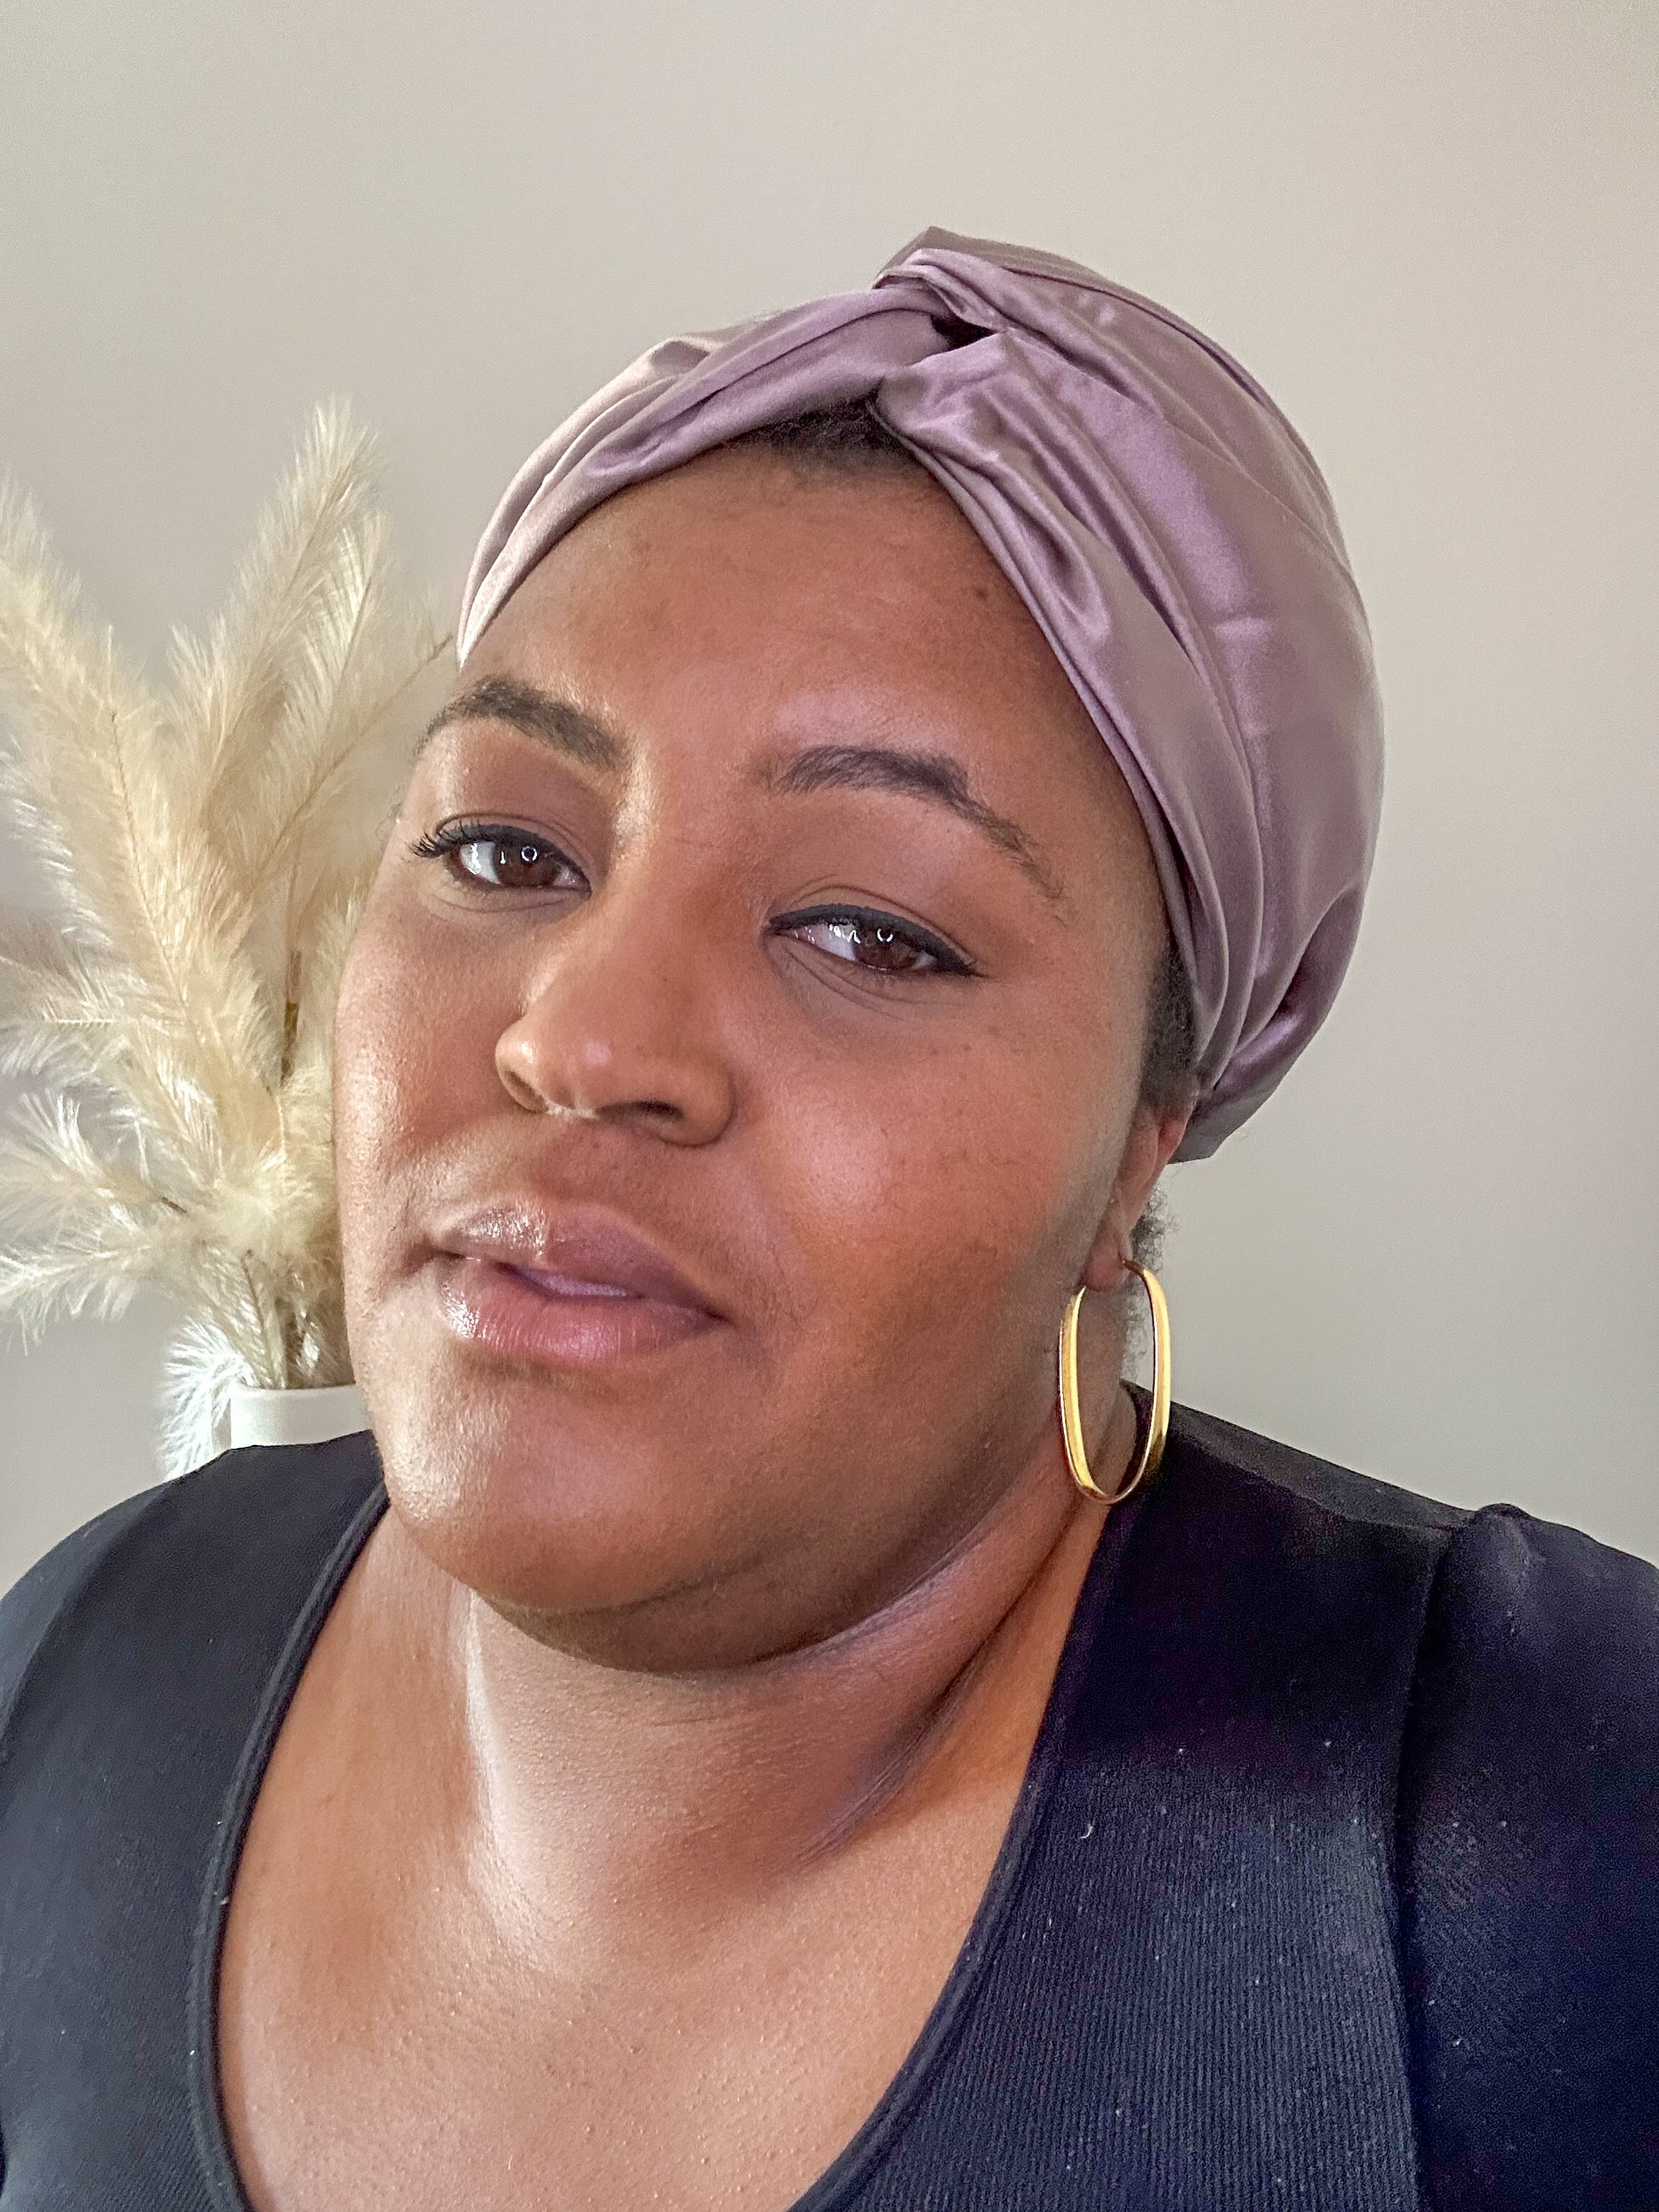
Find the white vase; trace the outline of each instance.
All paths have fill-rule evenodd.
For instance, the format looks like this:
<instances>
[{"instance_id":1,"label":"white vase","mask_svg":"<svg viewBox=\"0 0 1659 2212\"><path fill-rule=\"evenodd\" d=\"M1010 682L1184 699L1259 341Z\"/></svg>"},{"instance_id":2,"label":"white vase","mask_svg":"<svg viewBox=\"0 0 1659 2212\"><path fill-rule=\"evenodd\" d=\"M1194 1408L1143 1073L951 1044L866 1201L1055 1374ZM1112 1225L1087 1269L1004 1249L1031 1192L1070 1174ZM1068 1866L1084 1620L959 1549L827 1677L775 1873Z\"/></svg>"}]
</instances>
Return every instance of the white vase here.
<instances>
[{"instance_id":1,"label":"white vase","mask_svg":"<svg viewBox=\"0 0 1659 2212\"><path fill-rule=\"evenodd\" d=\"M232 1390L229 1408L230 1448L253 1445L289 1445L314 1443L367 1429L369 1420L356 1384L316 1389L272 1389L237 1387Z\"/></svg>"}]
</instances>

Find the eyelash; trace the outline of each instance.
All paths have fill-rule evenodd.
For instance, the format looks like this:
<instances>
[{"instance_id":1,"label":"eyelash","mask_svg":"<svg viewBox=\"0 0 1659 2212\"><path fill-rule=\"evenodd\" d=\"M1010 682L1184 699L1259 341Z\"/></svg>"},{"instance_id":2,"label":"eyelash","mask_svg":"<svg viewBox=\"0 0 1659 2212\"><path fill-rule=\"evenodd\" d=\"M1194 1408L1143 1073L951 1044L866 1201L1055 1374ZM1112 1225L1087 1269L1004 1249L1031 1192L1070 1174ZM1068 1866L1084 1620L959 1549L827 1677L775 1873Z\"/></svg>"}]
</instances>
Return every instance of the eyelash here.
<instances>
[{"instance_id":1,"label":"eyelash","mask_svg":"<svg viewBox=\"0 0 1659 2212\"><path fill-rule=\"evenodd\" d=\"M783 937L819 923L871 933L879 942L903 944L933 962L932 969L887 971L848 961L864 974L883 982L898 982L918 972L970 978L979 972L964 957L931 931L884 910L844 903L825 903L792 911L772 920L769 933ZM412 840L409 849L416 858L452 860L469 846L482 845L532 847L586 881L580 868L550 840L509 824L461 820ZM467 882L484 890L511 890L511 886L490 885L465 871L457 871Z\"/></svg>"},{"instance_id":2,"label":"eyelash","mask_svg":"<svg viewBox=\"0 0 1659 2212\"><path fill-rule=\"evenodd\" d=\"M535 848L539 853L565 867L585 883L583 872L574 861L550 839L508 823L463 820L445 825L431 834L424 834L411 842L410 851L418 858L452 860L469 847L477 846ZM490 885L465 870L453 869L464 880L481 889L511 890L515 886Z\"/></svg>"},{"instance_id":3,"label":"eyelash","mask_svg":"<svg viewBox=\"0 0 1659 2212\"><path fill-rule=\"evenodd\" d=\"M920 972L969 978L978 972L962 955L933 933L885 911L842 903L831 903L800 909L777 917L769 925L772 934L784 936L814 924L848 925L859 931L867 931L880 941L902 943L933 959L935 968ZM860 972L881 981L899 981L915 970L890 970L860 966Z\"/></svg>"}]
</instances>

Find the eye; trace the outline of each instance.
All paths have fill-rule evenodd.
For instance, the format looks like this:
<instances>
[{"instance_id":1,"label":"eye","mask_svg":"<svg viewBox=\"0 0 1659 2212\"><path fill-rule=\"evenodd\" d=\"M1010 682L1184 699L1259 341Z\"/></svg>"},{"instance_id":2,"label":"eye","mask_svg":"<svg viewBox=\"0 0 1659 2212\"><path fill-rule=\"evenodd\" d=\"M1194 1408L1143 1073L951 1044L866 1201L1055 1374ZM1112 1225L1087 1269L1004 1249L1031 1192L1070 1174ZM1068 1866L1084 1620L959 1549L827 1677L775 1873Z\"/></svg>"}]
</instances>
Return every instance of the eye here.
<instances>
[{"instance_id":1,"label":"eye","mask_svg":"<svg viewBox=\"0 0 1659 2212\"><path fill-rule=\"evenodd\" d=\"M410 849L418 857L447 860L454 873L479 886L504 890L584 888L586 882L580 871L563 851L544 836L506 824L459 821L416 840Z\"/></svg>"},{"instance_id":2,"label":"eye","mask_svg":"<svg viewBox=\"0 0 1659 2212\"><path fill-rule=\"evenodd\" d=\"M970 975L975 972L969 963L934 933L892 915L860 908L828 906L799 910L777 918L771 926L775 934L789 936L868 972L890 976L934 974Z\"/></svg>"}]
</instances>

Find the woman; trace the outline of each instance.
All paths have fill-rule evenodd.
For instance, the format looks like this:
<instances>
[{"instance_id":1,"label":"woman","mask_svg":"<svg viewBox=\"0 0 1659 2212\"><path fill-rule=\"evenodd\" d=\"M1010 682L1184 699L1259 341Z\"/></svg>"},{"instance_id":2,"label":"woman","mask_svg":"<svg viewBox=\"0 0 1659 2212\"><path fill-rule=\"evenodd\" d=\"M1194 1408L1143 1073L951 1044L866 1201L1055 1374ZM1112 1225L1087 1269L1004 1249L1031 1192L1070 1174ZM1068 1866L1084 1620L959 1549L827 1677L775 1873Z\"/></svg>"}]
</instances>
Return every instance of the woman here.
<instances>
[{"instance_id":1,"label":"woman","mask_svg":"<svg viewBox=\"0 0 1659 2212\"><path fill-rule=\"evenodd\" d=\"M0 2208L859 2208L1563 2207L1659 2203L1657 1586L1648 1567L1502 1505L1471 1516L1306 1458L1118 1382L1162 1168L1209 1151L1267 1095L1327 1011L1352 949L1380 797L1378 721L1365 628L1318 472L1259 386L1176 319L1065 262L931 232L860 293L658 349L555 434L506 495L469 581L459 679L416 763L349 969L337 1023L337 1145L349 1334L373 1437L237 1454L94 1522L24 1579L0 1629Z\"/></svg>"}]
</instances>

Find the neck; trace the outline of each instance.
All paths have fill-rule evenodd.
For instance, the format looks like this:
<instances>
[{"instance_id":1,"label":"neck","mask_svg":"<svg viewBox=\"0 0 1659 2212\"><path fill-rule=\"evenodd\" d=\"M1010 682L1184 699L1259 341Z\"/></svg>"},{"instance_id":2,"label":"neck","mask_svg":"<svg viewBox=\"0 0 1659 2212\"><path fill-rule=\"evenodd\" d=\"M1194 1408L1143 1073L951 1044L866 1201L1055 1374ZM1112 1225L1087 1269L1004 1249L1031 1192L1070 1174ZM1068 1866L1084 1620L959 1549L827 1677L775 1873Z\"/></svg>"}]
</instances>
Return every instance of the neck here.
<instances>
[{"instance_id":1,"label":"neck","mask_svg":"<svg viewBox=\"0 0 1659 2212\"><path fill-rule=\"evenodd\" d=\"M983 1790L1006 1795L1024 1773L1105 1510L1079 1499L1048 1437L965 1540L877 1612L821 1642L753 1663L677 1675L630 1671L553 1646L524 1632L428 1564L394 1522L385 1530L405 1601L441 1632L422 1641L441 1661L440 1700L470 1783L453 1800L472 1887L517 1927L631 1928L647 1942L669 1900L676 1920L712 1923L950 1793ZM1134 1425L1121 1393L1096 1465L1127 1466Z\"/></svg>"}]
</instances>

